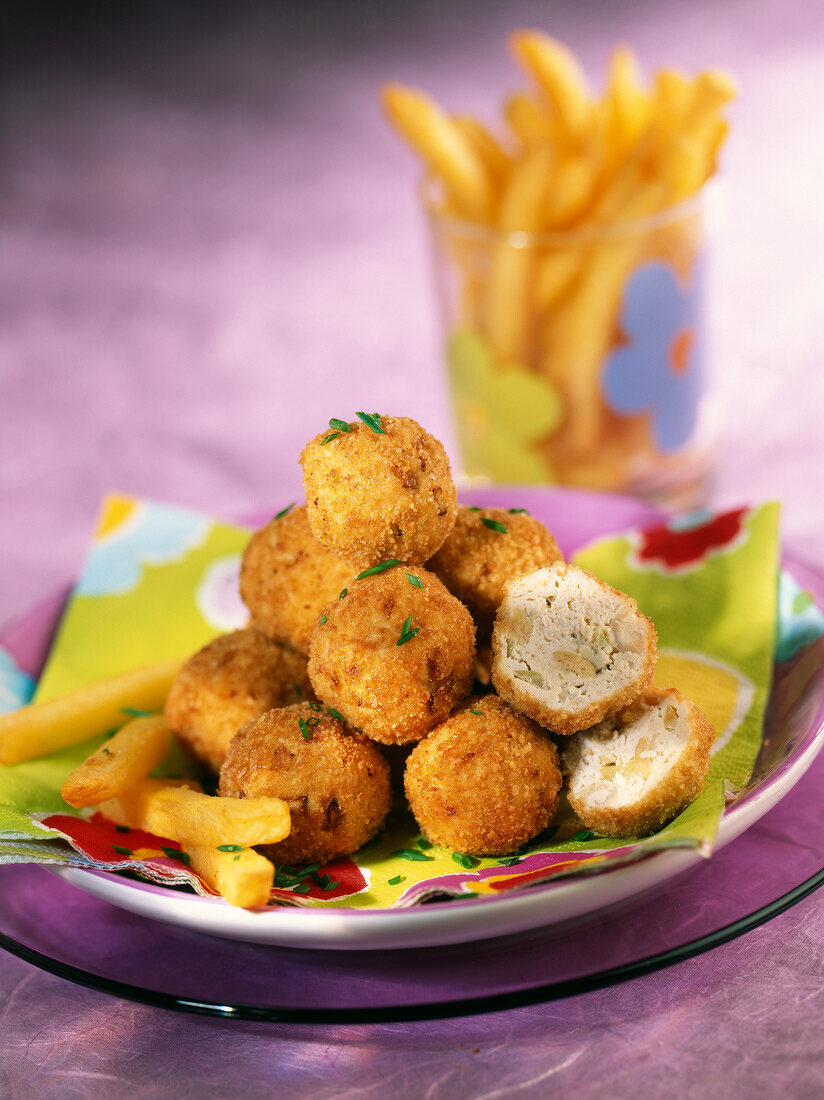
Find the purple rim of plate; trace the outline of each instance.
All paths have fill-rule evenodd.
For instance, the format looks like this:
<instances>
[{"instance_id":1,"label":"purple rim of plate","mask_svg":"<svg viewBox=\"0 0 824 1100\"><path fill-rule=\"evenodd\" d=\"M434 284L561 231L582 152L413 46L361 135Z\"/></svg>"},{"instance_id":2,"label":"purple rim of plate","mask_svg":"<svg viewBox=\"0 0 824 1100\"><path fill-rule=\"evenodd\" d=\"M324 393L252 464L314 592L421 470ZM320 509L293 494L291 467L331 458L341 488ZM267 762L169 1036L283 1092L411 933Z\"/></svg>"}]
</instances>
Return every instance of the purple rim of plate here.
<instances>
[{"instance_id":1,"label":"purple rim of plate","mask_svg":"<svg viewBox=\"0 0 824 1100\"><path fill-rule=\"evenodd\" d=\"M434 948L393 951L309 951L220 940L127 913L71 887L37 865L0 867L0 942L23 957L67 978L141 1000L197 1011L293 1020L410 1018L533 1002L643 973L707 948L764 921L820 882L824 856L819 807L824 775L824 754L809 767L789 796L711 859L648 895L572 923L499 939ZM824 710L824 675L820 661L810 684L762 756L771 782L780 780L801 754L812 749ZM56 597L4 633L3 645L20 638L14 652L44 656L62 602ZM820 601L824 600L824 575L788 556L793 575ZM496 899L443 903L452 908ZM778 667L781 682L790 670Z\"/></svg>"}]
</instances>

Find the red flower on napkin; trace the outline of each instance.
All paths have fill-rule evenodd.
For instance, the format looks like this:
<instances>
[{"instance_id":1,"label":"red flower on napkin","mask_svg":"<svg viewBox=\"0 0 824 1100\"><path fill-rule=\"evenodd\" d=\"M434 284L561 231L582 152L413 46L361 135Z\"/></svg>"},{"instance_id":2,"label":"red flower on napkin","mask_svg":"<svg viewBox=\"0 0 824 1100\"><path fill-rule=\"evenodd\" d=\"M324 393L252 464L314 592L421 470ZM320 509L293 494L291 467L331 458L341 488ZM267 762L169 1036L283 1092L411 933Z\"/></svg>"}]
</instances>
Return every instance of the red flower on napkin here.
<instances>
[{"instance_id":1,"label":"red flower on napkin","mask_svg":"<svg viewBox=\"0 0 824 1100\"><path fill-rule=\"evenodd\" d=\"M748 509L742 508L717 515L707 520L685 521L654 526L641 532L635 553L636 562L642 566L657 566L667 571L672 571L692 568L714 552L731 548L742 534Z\"/></svg>"}]
</instances>

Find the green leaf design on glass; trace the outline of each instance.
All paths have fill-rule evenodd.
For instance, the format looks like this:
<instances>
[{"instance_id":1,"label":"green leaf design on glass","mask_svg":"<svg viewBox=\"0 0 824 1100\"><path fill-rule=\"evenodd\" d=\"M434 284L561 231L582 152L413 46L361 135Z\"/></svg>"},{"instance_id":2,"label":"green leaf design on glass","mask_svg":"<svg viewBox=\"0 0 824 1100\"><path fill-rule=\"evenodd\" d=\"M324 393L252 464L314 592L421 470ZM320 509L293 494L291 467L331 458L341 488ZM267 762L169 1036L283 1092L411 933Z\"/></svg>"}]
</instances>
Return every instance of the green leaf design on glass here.
<instances>
[{"instance_id":1,"label":"green leaf design on glass","mask_svg":"<svg viewBox=\"0 0 824 1100\"><path fill-rule=\"evenodd\" d=\"M447 356L458 437L466 473L471 476L486 476L498 482L545 483L556 481L551 465L540 455L537 445L557 431L563 419L562 399L557 389L546 379L519 364L499 364L486 340L472 328L462 327L453 332L448 343Z\"/></svg>"},{"instance_id":2,"label":"green leaf design on glass","mask_svg":"<svg viewBox=\"0 0 824 1100\"><path fill-rule=\"evenodd\" d=\"M796 614L801 614L813 604L813 597L808 591L801 591L796 594L792 603L792 611Z\"/></svg>"}]
</instances>

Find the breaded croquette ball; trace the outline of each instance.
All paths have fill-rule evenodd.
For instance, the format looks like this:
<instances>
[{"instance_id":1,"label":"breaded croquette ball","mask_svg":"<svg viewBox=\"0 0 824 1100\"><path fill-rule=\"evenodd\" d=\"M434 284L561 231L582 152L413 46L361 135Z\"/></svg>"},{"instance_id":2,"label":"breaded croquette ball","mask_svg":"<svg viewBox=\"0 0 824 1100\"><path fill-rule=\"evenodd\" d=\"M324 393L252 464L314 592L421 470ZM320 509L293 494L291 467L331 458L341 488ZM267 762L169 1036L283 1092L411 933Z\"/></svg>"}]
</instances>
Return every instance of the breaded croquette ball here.
<instances>
[{"instance_id":1,"label":"breaded croquette ball","mask_svg":"<svg viewBox=\"0 0 824 1100\"><path fill-rule=\"evenodd\" d=\"M326 603L338 595L355 574L352 567L317 541L311 532L305 506L299 506L274 519L252 535L243 555L240 574L240 594L251 615L252 624L275 641L289 645L300 653L307 654L312 631Z\"/></svg>"},{"instance_id":2,"label":"breaded croquette ball","mask_svg":"<svg viewBox=\"0 0 824 1100\"><path fill-rule=\"evenodd\" d=\"M384 744L402 744L420 739L448 716L454 706L471 692L475 651L473 622L467 609L449 593L437 577L418 566L397 566L353 582L346 596L329 604L313 635L310 648L309 675L315 691L321 700L338 711L350 725Z\"/></svg>"},{"instance_id":3,"label":"breaded croquette ball","mask_svg":"<svg viewBox=\"0 0 824 1100\"><path fill-rule=\"evenodd\" d=\"M175 678L168 695L164 712L165 721L188 750L215 773L219 771L232 737L243 724L272 708L290 703L312 694L307 674L306 659L276 644L254 629L248 628L217 637L185 662Z\"/></svg>"},{"instance_id":4,"label":"breaded croquette ball","mask_svg":"<svg viewBox=\"0 0 824 1100\"><path fill-rule=\"evenodd\" d=\"M512 852L547 828L556 810L561 783L557 751L546 731L496 696L473 698L414 748L406 766L405 789L410 809L428 841L464 854L480 856L503 855Z\"/></svg>"},{"instance_id":5,"label":"breaded croquette ball","mask_svg":"<svg viewBox=\"0 0 824 1100\"><path fill-rule=\"evenodd\" d=\"M455 526L439 550L427 565L469 609L476 623L478 645L489 644L496 612L503 599L505 584L511 579L562 559L562 555L554 538L544 524L521 510L470 507L459 505Z\"/></svg>"},{"instance_id":6,"label":"breaded croquette ball","mask_svg":"<svg viewBox=\"0 0 824 1100\"><path fill-rule=\"evenodd\" d=\"M656 660L656 634L652 622L639 611L636 600L601 581L590 572L569 564L557 563L509 582L494 627L492 681L497 693L549 730L566 735L589 727L638 698L651 681Z\"/></svg>"},{"instance_id":7,"label":"breaded croquette ball","mask_svg":"<svg viewBox=\"0 0 824 1100\"><path fill-rule=\"evenodd\" d=\"M277 797L289 803L292 830L286 839L259 849L278 865L320 864L353 852L373 838L381 829L391 804L389 768L379 748L362 736L355 733L317 704L303 703L270 711L243 726L234 738L220 772L220 795L234 797Z\"/></svg>"},{"instance_id":8,"label":"breaded croquette ball","mask_svg":"<svg viewBox=\"0 0 824 1100\"><path fill-rule=\"evenodd\" d=\"M359 420L347 426L347 430L332 430L319 434L304 447L301 456L309 522L316 539L360 570L394 558L406 562L424 562L437 551L454 525L457 506L456 491L444 446L411 418L366 415L373 426Z\"/></svg>"},{"instance_id":9,"label":"breaded croquette ball","mask_svg":"<svg viewBox=\"0 0 824 1100\"><path fill-rule=\"evenodd\" d=\"M562 760L569 783L569 802L586 827L611 837L647 836L674 818L701 792L710 764L710 750L714 740L714 730L701 711L674 689L652 688L646 690L638 701L590 729L575 734L562 745Z\"/></svg>"}]
</instances>

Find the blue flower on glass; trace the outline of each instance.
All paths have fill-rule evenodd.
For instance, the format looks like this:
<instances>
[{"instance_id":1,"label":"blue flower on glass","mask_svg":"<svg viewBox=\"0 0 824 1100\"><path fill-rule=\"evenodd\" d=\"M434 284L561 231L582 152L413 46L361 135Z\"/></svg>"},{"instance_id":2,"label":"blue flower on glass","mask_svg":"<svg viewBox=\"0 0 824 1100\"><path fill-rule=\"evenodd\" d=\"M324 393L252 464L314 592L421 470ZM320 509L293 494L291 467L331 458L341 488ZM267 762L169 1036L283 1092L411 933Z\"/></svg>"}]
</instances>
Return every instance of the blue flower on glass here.
<instances>
[{"instance_id":1,"label":"blue flower on glass","mask_svg":"<svg viewBox=\"0 0 824 1100\"><path fill-rule=\"evenodd\" d=\"M651 263L638 268L627 282L621 318L624 342L610 357L605 367L602 385L608 404L621 415L650 413L655 442L661 451L675 451L689 440L695 427L703 381L701 335L699 310L701 294L700 264L694 269L688 285L682 287L671 269L663 263Z\"/></svg>"}]
</instances>

